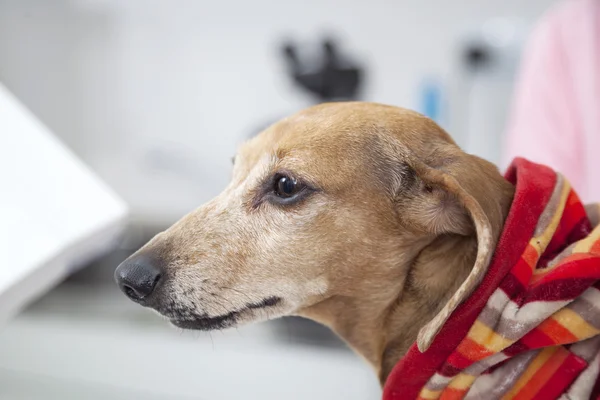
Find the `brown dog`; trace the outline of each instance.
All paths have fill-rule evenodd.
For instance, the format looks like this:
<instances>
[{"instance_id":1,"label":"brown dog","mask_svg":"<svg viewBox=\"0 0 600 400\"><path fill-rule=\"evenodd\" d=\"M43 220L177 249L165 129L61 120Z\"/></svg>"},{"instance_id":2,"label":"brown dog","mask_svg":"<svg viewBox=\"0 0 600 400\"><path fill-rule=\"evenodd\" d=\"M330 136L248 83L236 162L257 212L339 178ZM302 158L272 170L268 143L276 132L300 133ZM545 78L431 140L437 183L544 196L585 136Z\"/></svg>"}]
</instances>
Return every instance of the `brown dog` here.
<instances>
[{"instance_id":1,"label":"brown dog","mask_svg":"<svg viewBox=\"0 0 600 400\"><path fill-rule=\"evenodd\" d=\"M338 103L315 106L277 123L244 145L236 156L232 180L222 194L181 219L120 265L115 274L119 285L131 299L158 311L178 327L205 330L218 329L291 314L303 316L327 325L376 368L382 384L394 365L416 339L421 350L426 348L455 307L472 291L485 271L511 203L514 189L491 163L461 151L446 132L426 117L400 108L370 103Z\"/></svg>"}]
</instances>

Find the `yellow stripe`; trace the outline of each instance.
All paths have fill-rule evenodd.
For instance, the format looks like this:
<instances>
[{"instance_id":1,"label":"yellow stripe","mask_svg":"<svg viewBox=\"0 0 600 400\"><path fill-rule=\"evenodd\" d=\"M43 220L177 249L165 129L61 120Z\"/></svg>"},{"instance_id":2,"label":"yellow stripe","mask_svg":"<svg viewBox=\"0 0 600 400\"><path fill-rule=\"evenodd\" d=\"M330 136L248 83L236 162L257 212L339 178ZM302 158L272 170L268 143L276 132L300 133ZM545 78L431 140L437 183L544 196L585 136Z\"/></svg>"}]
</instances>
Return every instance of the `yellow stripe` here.
<instances>
[{"instance_id":1,"label":"yellow stripe","mask_svg":"<svg viewBox=\"0 0 600 400\"><path fill-rule=\"evenodd\" d=\"M465 390L469 389L477 377L475 376L463 373L460 373L450 382L448 386L451 388L459 390Z\"/></svg>"},{"instance_id":2,"label":"yellow stripe","mask_svg":"<svg viewBox=\"0 0 600 400\"><path fill-rule=\"evenodd\" d=\"M573 335L577 337L580 341L599 334L600 330L597 329L584 320L579 314L567 308L564 308L555 313L552 318L559 323L566 329L570 331Z\"/></svg>"},{"instance_id":3,"label":"yellow stripe","mask_svg":"<svg viewBox=\"0 0 600 400\"><path fill-rule=\"evenodd\" d=\"M591 248L598 239L600 239L600 224L585 238L579 241L573 249L573 253L588 253Z\"/></svg>"},{"instance_id":4,"label":"yellow stripe","mask_svg":"<svg viewBox=\"0 0 600 400\"><path fill-rule=\"evenodd\" d=\"M420 393L419 396L424 399L437 399L439 398L441 394L441 390L435 391L430 390L425 388L423 388Z\"/></svg>"},{"instance_id":5,"label":"yellow stripe","mask_svg":"<svg viewBox=\"0 0 600 400\"><path fill-rule=\"evenodd\" d=\"M518 380L510 391L506 395L501 398L505 400L511 399L517 395L520 391L529 381L532 377L548 360L551 356L555 353L559 346L555 346L546 348L541 352L537 355Z\"/></svg>"},{"instance_id":6,"label":"yellow stripe","mask_svg":"<svg viewBox=\"0 0 600 400\"><path fill-rule=\"evenodd\" d=\"M513 340L507 339L497 333L480 321L476 320L469 332L468 337L475 342L493 352L498 352L504 349L513 343Z\"/></svg>"},{"instance_id":7,"label":"yellow stripe","mask_svg":"<svg viewBox=\"0 0 600 400\"><path fill-rule=\"evenodd\" d=\"M563 187L561 193L561 197L554 215L546 230L538 237L534 237L529 243L538 251L539 257L545 250L553 236L557 228L564 211L566 204L571 188L569 183L563 177ZM533 270L533 275L542 275L547 273L554 268L536 269L534 265Z\"/></svg>"},{"instance_id":8,"label":"yellow stripe","mask_svg":"<svg viewBox=\"0 0 600 400\"><path fill-rule=\"evenodd\" d=\"M540 235L531 239L530 243L538 252L541 255L545 250L552 238L557 228L563 214L570 191L570 186L566 179L562 178L563 186L560 195L560 200L550 222L543 233Z\"/></svg>"},{"instance_id":9,"label":"yellow stripe","mask_svg":"<svg viewBox=\"0 0 600 400\"><path fill-rule=\"evenodd\" d=\"M578 253L589 253L591 248L600 238L600 225L598 225L587 237L577 242L573 247L568 255L564 255L564 259L570 255ZM539 277L541 275L545 275L551 272L559 266L562 265L562 262L556 262L556 260L552 263L550 263L548 267L543 269L535 269L534 274Z\"/></svg>"}]
</instances>

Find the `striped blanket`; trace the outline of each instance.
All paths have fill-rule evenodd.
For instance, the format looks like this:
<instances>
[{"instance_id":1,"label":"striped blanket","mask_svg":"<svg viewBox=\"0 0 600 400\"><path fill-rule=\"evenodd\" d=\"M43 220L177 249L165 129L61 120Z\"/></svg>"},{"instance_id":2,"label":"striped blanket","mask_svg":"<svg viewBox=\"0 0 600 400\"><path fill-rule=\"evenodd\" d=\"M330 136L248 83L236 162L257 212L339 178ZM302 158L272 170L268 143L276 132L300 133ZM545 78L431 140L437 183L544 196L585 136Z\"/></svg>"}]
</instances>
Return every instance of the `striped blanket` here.
<instances>
[{"instance_id":1,"label":"striped blanket","mask_svg":"<svg viewBox=\"0 0 600 400\"><path fill-rule=\"evenodd\" d=\"M516 158L505 177L516 185L515 197L493 258L483 281L468 299L458 307L444 326L429 349L422 353L414 345L392 371L384 388L384 400L419 399L600 399L600 226L594 227L600 211L597 205L585 208L565 178L546 167Z\"/></svg>"}]
</instances>

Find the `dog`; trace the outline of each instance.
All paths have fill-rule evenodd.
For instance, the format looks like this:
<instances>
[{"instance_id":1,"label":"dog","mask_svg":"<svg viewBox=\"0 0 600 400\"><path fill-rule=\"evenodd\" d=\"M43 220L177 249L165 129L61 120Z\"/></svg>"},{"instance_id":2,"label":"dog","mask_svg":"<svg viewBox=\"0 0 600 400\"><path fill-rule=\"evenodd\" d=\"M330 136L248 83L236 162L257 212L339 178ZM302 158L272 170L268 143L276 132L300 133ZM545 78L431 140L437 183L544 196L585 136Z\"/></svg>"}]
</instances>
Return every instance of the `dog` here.
<instances>
[{"instance_id":1,"label":"dog","mask_svg":"<svg viewBox=\"0 0 600 400\"><path fill-rule=\"evenodd\" d=\"M515 186L503 177L494 164L461 150L448 134L433 121L414 111L375 103L351 102L316 105L278 122L241 146L235 157L231 182L220 195L187 215L146 244L117 268L114 279L131 300L156 311L183 329L214 330L289 315L303 316L328 326L375 369L382 386L397 363L415 342L422 351L426 350L451 314L478 286L494 252L515 195Z\"/></svg>"}]
</instances>

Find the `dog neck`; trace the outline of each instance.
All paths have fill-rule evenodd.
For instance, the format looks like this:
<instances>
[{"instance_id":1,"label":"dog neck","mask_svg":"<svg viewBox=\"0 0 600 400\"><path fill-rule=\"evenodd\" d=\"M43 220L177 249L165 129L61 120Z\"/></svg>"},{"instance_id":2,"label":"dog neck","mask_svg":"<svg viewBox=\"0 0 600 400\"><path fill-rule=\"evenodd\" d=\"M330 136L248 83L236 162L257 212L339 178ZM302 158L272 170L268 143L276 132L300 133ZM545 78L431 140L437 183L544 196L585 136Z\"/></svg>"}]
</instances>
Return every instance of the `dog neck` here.
<instances>
[{"instance_id":1,"label":"dog neck","mask_svg":"<svg viewBox=\"0 0 600 400\"><path fill-rule=\"evenodd\" d=\"M382 384L398 361L416 340L419 330L435 316L457 290L472 270L475 261L477 250L477 242L475 237L463 237L454 235L439 237L421 251L417 258L413 261L409 275L396 304L390 308L384 330L386 334L379 362L379 377Z\"/></svg>"},{"instance_id":2,"label":"dog neck","mask_svg":"<svg viewBox=\"0 0 600 400\"><path fill-rule=\"evenodd\" d=\"M328 326L342 338L359 354L375 368L382 385L394 366L416 340L419 329L434 317L469 274L473 266L477 250L476 237L452 236L440 236L421 245L412 257L400 266L380 266L389 269L396 268L404 272L399 275L397 284L392 284L387 276L385 281L370 280L366 282L356 282L354 295L334 296L304 311L300 314Z\"/></svg>"}]
</instances>

